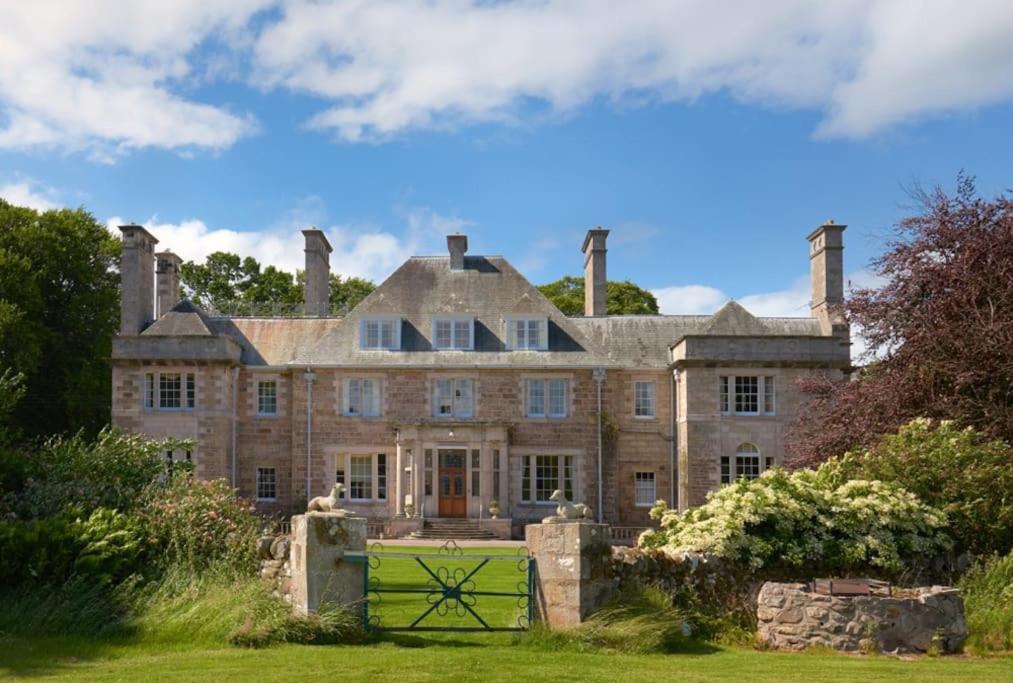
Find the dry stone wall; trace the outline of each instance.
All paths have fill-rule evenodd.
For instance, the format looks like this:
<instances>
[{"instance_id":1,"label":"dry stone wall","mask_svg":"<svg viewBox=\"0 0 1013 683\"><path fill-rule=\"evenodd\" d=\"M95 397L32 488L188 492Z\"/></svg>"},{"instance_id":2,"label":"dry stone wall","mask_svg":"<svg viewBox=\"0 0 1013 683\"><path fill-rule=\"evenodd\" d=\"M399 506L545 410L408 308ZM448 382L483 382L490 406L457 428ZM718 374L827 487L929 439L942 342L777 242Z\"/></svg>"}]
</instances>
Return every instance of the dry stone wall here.
<instances>
[{"instance_id":1,"label":"dry stone wall","mask_svg":"<svg viewBox=\"0 0 1013 683\"><path fill-rule=\"evenodd\" d=\"M955 652L961 649L967 634L962 597L957 589L938 586L913 589L895 597L863 596L832 596L812 593L806 583L764 583L758 597L757 613L760 638L771 646L781 649L799 650L816 645L847 651L875 651L896 653L937 651L942 652Z\"/></svg>"}]
</instances>

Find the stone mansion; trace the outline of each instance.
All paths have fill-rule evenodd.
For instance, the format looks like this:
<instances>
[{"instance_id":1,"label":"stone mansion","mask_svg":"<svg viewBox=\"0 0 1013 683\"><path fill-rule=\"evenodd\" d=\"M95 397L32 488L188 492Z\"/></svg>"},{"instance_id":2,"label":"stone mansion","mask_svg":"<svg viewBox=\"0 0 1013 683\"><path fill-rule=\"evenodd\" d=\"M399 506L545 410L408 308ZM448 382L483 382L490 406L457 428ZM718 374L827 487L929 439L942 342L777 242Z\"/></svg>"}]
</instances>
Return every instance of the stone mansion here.
<instances>
[{"instance_id":1,"label":"stone mansion","mask_svg":"<svg viewBox=\"0 0 1013 683\"><path fill-rule=\"evenodd\" d=\"M657 498L684 508L702 503L707 493L740 476L753 477L784 459L783 436L802 399L795 380L808 373L849 373L849 329L837 312L843 300L843 226L830 221L808 235L812 285L811 318L758 318L733 301L711 315L607 315L606 229L588 230L582 249L585 278L585 315L567 317L503 257L468 255L465 235L449 235L447 255L411 257L345 316L329 314L329 244L323 231L304 229L306 285L303 317L215 317L179 296L179 257L168 251L155 253L156 238L139 225L122 226L122 319L112 352L114 424L134 432L193 440L191 451L166 453L166 457L192 459L197 477L226 478L267 512L289 512L341 482L349 492L344 506L403 531L432 518L488 519L491 500L500 504L500 536L546 515L554 489L589 505L597 517L616 526L644 526Z\"/></svg>"}]
</instances>

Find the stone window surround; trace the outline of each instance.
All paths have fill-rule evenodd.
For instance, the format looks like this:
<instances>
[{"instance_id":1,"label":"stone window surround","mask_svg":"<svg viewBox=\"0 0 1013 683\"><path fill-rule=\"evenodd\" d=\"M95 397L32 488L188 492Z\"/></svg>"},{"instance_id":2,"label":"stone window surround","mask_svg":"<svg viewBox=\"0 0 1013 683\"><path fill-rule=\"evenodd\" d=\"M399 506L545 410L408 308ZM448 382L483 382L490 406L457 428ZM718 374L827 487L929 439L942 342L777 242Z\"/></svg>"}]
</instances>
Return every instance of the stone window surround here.
<instances>
[{"instance_id":1,"label":"stone window surround","mask_svg":"<svg viewBox=\"0 0 1013 683\"><path fill-rule=\"evenodd\" d=\"M544 351L548 350L548 316L518 314L516 315L508 315L503 317L504 329L503 338L505 342L506 349L510 351ZM525 345L525 347L518 347L514 324L518 321L537 321L539 324L539 344L536 348Z\"/></svg>"},{"instance_id":2,"label":"stone window surround","mask_svg":"<svg viewBox=\"0 0 1013 683\"><path fill-rule=\"evenodd\" d=\"M717 469L719 486L724 486L735 482L738 478L738 471L737 458L741 456L756 456L758 464L758 476L776 465L774 457L769 455L764 456L762 451L754 442L747 441L735 444L735 450L728 454L722 454L718 459ZM722 470L727 463L729 474L727 481L723 478ZM739 451L746 445L756 449L755 452Z\"/></svg>"},{"instance_id":3,"label":"stone window surround","mask_svg":"<svg viewBox=\"0 0 1013 683\"><path fill-rule=\"evenodd\" d=\"M433 419L452 421L462 421L477 420L480 414L480 399L481 381L476 373L468 372L434 372L426 374L426 415ZM455 415L436 415L435 394L436 382L438 380L447 380L468 379L472 380L472 415L465 417L459 417Z\"/></svg>"},{"instance_id":4,"label":"stone window surround","mask_svg":"<svg viewBox=\"0 0 1013 683\"><path fill-rule=\"evenodd\" d=\"M386 374L381 372L347 372L345 373L336 373L333 379L336 402L335 409L338 416L349 419L381 421L388 412L387 397ZM347 381L352 379L361 379L377 381L380 393L379 404L379 414L375 416L358 415L346 413L345 394L347 390Z\"/></svg>"},{"instance_id":5,"label":"stone window surround","mask_svg":"<svg viewBox=\"0 0 1013 683\"><path fill-rule=\"evenodd\" d=\"M192 413L200 403L199 399L198 374L193 366L173 366L144 367L140 374L141 391L140 391L142 411L148 413L162 412L167 413ZM181 381L180 407L160 407L160 376L179 374ZM193 384L194 401L192 406L187 406L187 375L192 376ZM151 406L147 405L149 375L152 379L152 394L153 402Z\"/></svg>"},{"instance_id":6,"label":"stone window surround","mask_svg":"<svg viewBox=\"0 0 1013 683\"><path fill-rule=\"evenodd\" d=\"M247 389L248 393L247 410L250 415L259 419L276 419L287 416L287 408L288 388L285 377L282 373L275 371L251 371L247 380ZM276 385L276 413L260 413L259 408L259 383L274 381Z\"/></svg>"},{"instance_id":7,"label":"stone window surround","mask_svg":"<svg viewBox=\"0 0 1013 683\"><path fill-rule=\"evenodd\" d=\"M658 421L658 379L654 376L634 374L630 378L630 386L632 390L630 397L631 402L630 413L636 421ZM636 415L636 388L638 383L650 383L654 385L652 400L652 407L653 411L651 415Z\"/></svg>"},{"instance_id":8,"label":"stone window surround","mask_svg":"<svg viewBox=\"0 0 1013 683\"><path fill-rule=\"evenodd\" d=\"M566 420L572 418L575 392L575 382L573 373L543 372L539 373L521 373L519 379L519 395L521 399L520 411L523 419L536 422L553 422ZM528 405L528 380L566 380L565 405L565 411L563 416L552 416L548 414L549 406L549 391L547 382L544 396L546 415L529 416Z\"/></svg>"},{"instance_id":9,"label":"stone window surround","mask_svg":"<svg viewBox=\"0 0 1013 683\"><path fill-rule=\"evenodd\" d=\"M457 314L445 314L433 317L431 327L431 346L434 351L448 350L449 351L469 351L474 350L475 328L475 319L473 316ZM449 323L450 327L450 346L439 346L437 343L437 323ZM465 345L458 345L457 334L457 322L468 322L468 343Z\"/></svg>"},{"instance_id":10,"label":"stone window surround","mask_svg":"<svg viewBox=\"0 0 1013 683\"><path fill-rule=\"evenodd\" d=\"M512 447L509 453L509 458L517 464L516 470L508 465L509 476L511 480L511 489L517 492L515 506L528 509L554 507L558 505L555 501L524 500L525 494L522 489L523 473L523 460L530 457L540 455L561 457L566 456L573 456L572 485L575 498L579 498L583 489L583 473L581 465L584 454L582 449L551 447ZM534 488L534 470L532 470L532 488ZM516 479L512 476L516 471Z\"/></svg>"},{"instance_id":11,"label":"stone window surround","mask_svg":"<svg viewBox=\"0 0 1013 683\"><path fill-rule=\"evenodd\" d=\"M346 497L342 502L354 505L378 505L386 507L389 500L395 495L395 480L392 475L396 469L395 460L396 447L392 444L388 446L371 446L337 447L328 450L326 457L325 478L326 492L319 495L329 495L339 469L343 470L345 477ZM351 456L371 456L371 489L372 497L359 499L351 497L350 477L351 473ZM379 484L377 454L386 454L386 498L377 498ZM342 467L336 466L341 458Z\"/></svg>"}]
</instances>

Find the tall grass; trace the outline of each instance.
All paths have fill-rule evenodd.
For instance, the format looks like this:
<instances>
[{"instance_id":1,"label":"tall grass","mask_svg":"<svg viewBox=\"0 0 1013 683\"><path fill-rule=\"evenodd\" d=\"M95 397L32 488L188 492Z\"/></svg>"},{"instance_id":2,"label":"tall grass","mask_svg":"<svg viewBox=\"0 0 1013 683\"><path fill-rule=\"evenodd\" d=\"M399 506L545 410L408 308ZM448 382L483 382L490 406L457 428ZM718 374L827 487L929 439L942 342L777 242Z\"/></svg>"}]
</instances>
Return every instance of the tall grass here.
<instances>
[{"instance_id":1,"label":"tall grass","mask_svg":"<svg viewBox=\"0 0 1013 683\"><path fill-rule=\"evenodd\" d=\"M13 636L78 635L118 642L141 642L171 649L221 647L229 644L256 647L282 642L317 643L357 642L363 638L357 616L349 610L337 608L306 617L294 616L289 604L270 593L270 589L259 577L238 575L227 567L212 567L197 575L183 566L172 566L156 581L145 583L135 579L110 587L76 581L55 589L23 589L0 596L4 606L0 613L0 633Z\"/></svg>"},{"instance_id":2,"label":"tall grass","mask_svg":"<svg viewBox=\"0 0 1013 683\"><path fill-rule=\"evenodd\" d=\"M570 629L552 630L538 624L517 639L518 644L546 651L566 649L584 652L603 651L632 654L668 653L693 648L689 639L684 615L672 606L670 597L656 587L625 591L579 626Z\"/></svg>"},{"instance_id":3,"label":"tall grass","mask_svg":"<svg viewBox=\"0 0 1013 683\"><path fill-rule=\"evenodd\" d=\"M1004 556L994 556L972 567L959 582L963 592L968 630L967 646L969 650L980 653L1013 651L1013 552Z\"/></svg>"}]
</instances>

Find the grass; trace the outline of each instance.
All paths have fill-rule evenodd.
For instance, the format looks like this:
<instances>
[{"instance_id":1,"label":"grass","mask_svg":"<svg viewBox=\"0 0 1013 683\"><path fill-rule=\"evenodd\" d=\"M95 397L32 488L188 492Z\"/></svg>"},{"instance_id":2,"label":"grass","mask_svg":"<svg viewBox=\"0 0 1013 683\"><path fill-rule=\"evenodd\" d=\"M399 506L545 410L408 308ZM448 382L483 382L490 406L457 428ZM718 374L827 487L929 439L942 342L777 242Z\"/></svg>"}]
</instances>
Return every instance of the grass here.
<instances>
[{"instance_id":1,"label":"grass","mask_svg":"<svg viewBox=\"0 0 1013 683\"><path fill-rule=\"evenodd\" d=\"M920 657L907 661L881 656L849 656L826 651L797 654L758 651L686 640L680 632L681 616L649 592L620 599L585 625L567 632L532 631L522 635L507 633L382 633L355 645L299 645L284 643L256 649L228 645L229 640L243 642L244 623L252 621L245 633L269 626L276 640L290 637L287 608L267 599L254 582L225 582L211 575L195 579L178 575L135 597L129 605L106 610L107 628L102 628L101 609L81 596L75 606L54 597L0 601L0 679L29 676L49 680L236 680L285 681L315 677L347 680L396 678L400 682L453 679L460 681L544 679L567 681L713 680L788 681L914 680L919 681L1013 681L1013 658ZM432 564L466 570L477 563L476 554L511 558L492 561L475 576L477 589L516 588L517 565L514 549L469 549L459 558L432 557ZM410 558L384 557L374 573L391 586L418 585L419 565ZM418 613L420 594L409 594L403 602L389 600L379 608L389 622ZM477 611L490 619L511 619L516 613L516 603L501 604L478 602ZM389 547L386 551L428 555L438 549Z\"/></svg>"},{"instance_id":2,"label":"grass","mask_svg":"<svg viewBox=\"0 0 1013 683\"><path fill-rule=\"evenodd\" d=\"M1003 557L996 556L971 568L961 580L960 585L964 592L965 608L969 630L967 646L970 651L978 653L999 652L1013 652L1013 552Z\"/></svg>"}]
</instances>

